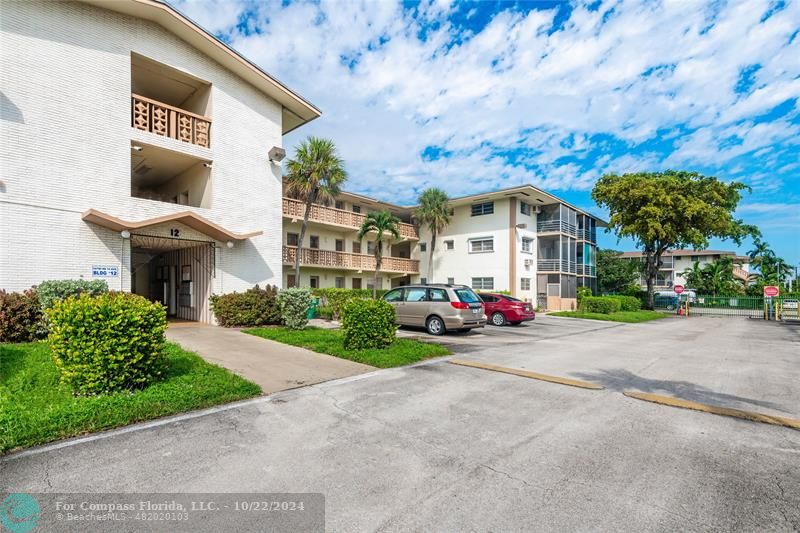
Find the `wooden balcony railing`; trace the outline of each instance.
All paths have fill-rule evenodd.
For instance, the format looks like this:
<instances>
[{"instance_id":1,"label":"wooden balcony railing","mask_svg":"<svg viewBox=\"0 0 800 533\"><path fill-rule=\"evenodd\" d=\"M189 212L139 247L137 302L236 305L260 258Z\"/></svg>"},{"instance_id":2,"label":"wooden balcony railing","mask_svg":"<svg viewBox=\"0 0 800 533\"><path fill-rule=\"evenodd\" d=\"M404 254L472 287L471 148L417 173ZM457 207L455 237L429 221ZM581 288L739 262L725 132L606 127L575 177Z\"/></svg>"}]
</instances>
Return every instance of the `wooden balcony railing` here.
<instances>
[{"instance_id":1,"label":"wooden balcony railing","mask_svg":"<svg viewBox=\"0 0 800 533\"><path fill-rule=\"evenodd\" d=\"M352 270L374 271L376 264L374 256L370 255L319 249L302 248L300 258L300 264L306 266L314 266ZM382 257L381 272L415 274L419 273L419 261L404 258L390 257ZM282 260L284 264L294 264L298 248L293 246L283 246Z\"/></svg>"},{"instance_id":2,"label":"wooden balcony railing","mask_svg":"<svg viewBox=\"0 0 800 533\"><path fill-rule=\"evenodd\" d=\"M338 226L348 227L356 230L360 228L365 218L364 214L324 206L317 204L312 204L309 220L314 222L330 224ZM283 215L300 220L304 219L305 209L305 202L299 200L283 197ZM399 224L399 231L402 238L409 239L417 239L419 238L415 227L412 224L404 223Z\"/></svg>"},{"instance_id":3,"label":"wooden balcony railing","mask_svg":"<svg viewBox=\"0 0 800 533\"><path fill-rule=\"evenodd\" d=\"M132 94L132 127L193 144L208 148L210 147L210 132L211 120L207 117L195 114L136 94Z\"/></svg>"}]
</instances>

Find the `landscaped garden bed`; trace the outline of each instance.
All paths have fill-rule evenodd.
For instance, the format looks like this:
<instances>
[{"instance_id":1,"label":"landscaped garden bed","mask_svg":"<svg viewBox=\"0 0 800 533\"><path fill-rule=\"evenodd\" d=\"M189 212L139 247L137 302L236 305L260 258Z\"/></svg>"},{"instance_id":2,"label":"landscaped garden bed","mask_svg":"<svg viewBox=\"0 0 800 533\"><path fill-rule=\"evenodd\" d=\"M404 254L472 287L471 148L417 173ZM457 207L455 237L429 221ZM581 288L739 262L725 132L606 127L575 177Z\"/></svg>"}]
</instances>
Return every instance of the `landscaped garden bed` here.
<instances>
[{"instance_id":1,"label":"landscaped garden bed","mask_svg":"<svg viewBox=\"0 0 800 533\"><path fill-rule=\"evenodd\" d=\"M548 316L566 317L618 322L631 323L639 323L664 318L668 316L668 314L656 311L642 310L636 311L620 311L608 313L570 311L550 312Z\"/></svg>"}]
</instances>

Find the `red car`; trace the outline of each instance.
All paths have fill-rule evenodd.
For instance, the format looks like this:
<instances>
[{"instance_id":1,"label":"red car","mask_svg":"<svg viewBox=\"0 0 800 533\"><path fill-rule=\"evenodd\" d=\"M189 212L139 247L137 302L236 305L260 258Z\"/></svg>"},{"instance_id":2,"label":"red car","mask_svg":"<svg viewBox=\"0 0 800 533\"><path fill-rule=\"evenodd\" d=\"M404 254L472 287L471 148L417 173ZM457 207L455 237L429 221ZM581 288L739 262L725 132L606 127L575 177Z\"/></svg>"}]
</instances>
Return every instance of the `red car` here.
<instances>
[{"instance_id":1,"label":"red car","mask_svg":"<svg viewBox=\"0 0 800 533\"><path fill-rule=\"evenodd\" d=\"M484 303L486 315L490 324L497 326L502 326L508 324L517 325L525 321L530 321L535 319L535 313L531 304L507 295L496 293L479 293L478 295Z\"/></svg>"}]
</instances>

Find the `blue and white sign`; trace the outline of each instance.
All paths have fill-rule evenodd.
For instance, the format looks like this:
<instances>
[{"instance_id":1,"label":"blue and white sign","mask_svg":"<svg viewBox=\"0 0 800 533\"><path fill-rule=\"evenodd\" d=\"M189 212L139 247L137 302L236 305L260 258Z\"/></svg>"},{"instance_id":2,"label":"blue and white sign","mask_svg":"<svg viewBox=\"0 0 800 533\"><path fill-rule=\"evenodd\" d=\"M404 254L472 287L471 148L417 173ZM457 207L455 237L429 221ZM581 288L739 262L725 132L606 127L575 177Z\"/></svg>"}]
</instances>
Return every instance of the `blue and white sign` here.
<instances>
[{"instance_id":1,"label":"blue and white sign","mask_svg":"<svg viewBox=\"0 0 800 533\"><path fill-rule=\"evenodd\" d=\"M119 271L118 266L112 265L92 265L92 277L113 278L117 278L119 275Z\"/></svg>"}]
</instances>

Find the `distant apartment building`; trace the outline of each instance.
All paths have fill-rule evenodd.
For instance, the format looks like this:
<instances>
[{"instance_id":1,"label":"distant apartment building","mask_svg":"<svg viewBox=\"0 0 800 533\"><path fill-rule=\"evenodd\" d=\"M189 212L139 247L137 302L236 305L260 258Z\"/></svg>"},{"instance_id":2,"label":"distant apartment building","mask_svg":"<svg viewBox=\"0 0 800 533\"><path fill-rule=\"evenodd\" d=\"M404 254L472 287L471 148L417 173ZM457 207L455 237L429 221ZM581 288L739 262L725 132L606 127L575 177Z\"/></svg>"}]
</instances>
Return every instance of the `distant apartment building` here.
<instances>
[{"instance_id":1,"label":"distant apartment building","mask_svg":"<svg viewBox=\"0 0 800 533\"><path fill-rule=\"evenodd\" d=\"M479 291L504 291L548 309L573 309L576 304L577 286L596 287L596 228L605 226L604 222L533 186L525 185L483 194L455 198L450 201L451 222L438 237L433 257L433 273L427 272L431 251L429 230L413 225L413 207L401 207L350 193L342 193L332 205L313 205L302 250L296 246L304 213L304 203L287 197L283 198L283 252L285 284L318 287L368 288L372 286L375 264L373 253L374 235L359 243L356 236L366 212L387 209L402 220L399 239L394 239L385 253L377 288L386 289L411 283L444 283L468 285ZM301 280L295 280L293 265L297 253L301 254Z\"/></svg>"},{"instance_id":2,"label":"distant apartment building","mask_svg":"<svg viewBox=\"0 0 800 533\"><path fill-rule=\"evenodd\" d=\"M104 278L112 290L131 291L166 304L169 315L190 320L212 322L207 298L214 293L241 291L258 284L281 284L282 171L272 159L280 157L283 135L321 115L315 107L163 2L148 0L52 2L3 2L0 50L2 57L2 127L0 149L0 289L20 290L48 279Z\"/></svg>"},{"instance_id":3,"label":"distant apartment building","mask_svg":"<svg viewBox=\"0 0 800 533\"><path fill-rule=\"evenodd\" d=\"M675 285L686 285L686 279L683 273L693 268L696 261L701 268L724 257L732 258L734 266L733 275L739 279L746 281L749 275L749 256L738 256L734 251L702 250L669 250L662 255L662 265L656 277L655 289L670 289ZM634 261L643 261L643 252L624 252L621 258ZM646 288L646 280L644 276L639 276L639 283L642 288Z\"/></svg>"}]
</instances>

